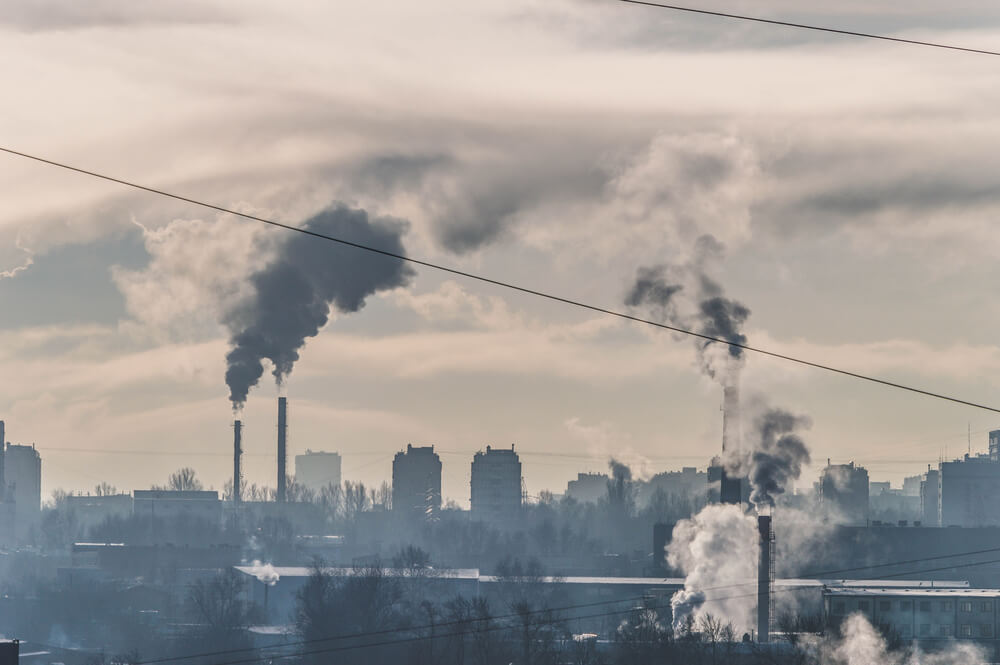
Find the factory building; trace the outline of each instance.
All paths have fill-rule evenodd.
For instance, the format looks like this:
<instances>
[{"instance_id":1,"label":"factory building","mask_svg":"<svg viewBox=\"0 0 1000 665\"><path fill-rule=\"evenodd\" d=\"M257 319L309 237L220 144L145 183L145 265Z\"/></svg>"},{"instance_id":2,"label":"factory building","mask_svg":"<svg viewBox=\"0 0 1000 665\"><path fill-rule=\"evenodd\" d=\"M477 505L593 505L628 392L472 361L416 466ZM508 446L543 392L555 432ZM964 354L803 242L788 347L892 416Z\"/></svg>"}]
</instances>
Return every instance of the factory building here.
<instances>
[{"instance_id":1,"label":"factory building","mask_svg":"<svg viewBox=\"0 0 1000 665\"><path fill-rule=\"evenodd\" d=\"M71 495L66 497L67 507L73 516L79 533L87 534L89 530L111 518L126 518L133 513L133 497L127 493L98 496L90 495Z\"/></svg>"},{"instance_id":2,"label":"factory building","mask_svg":"<svg viewBox=\"0 0 1000 665\"><path fill-rule=\"evenodd\" d=\"M828 465L823 471L820 482L820 497L824 510L830 518L843 524L858 526L866 526L869 521L869 477L866 469L851 463L844 465L831 465L828 459Z\"/></svg>"},{"instance_id":3,"label":"factory building","mask_svg":"<svg viewBox=\"0 0 1000 665\"><path fill-rule=\"evenodd\" d=\"M886 625L905 641L916 640L922 643L940 642L954 639L984 642L995 649L995 642L999 627L997 611L1000 589L859 587L855 588L828 588L824 590L824 612L828 627L837 626L852 614L861 613L874 625Z\"/></svg>"},{"instance_id":4,"label":"factory building","mask_svg":"<svg viewBox=\"0 0 1000 665\"><path fill-rule=\"evenodd\" d=\"M519 516L522 504L522 476L520 460L512 445L510 449L498 449L487 446L485 452L476 452L471 467L471 518L475 520L499 524L512 524Z\"/></svg>"},{"instance_id":5,"label":"factory building","mask_svg":"<svg viewBox=\"0 0 1000 665\"><path fill-rule=\"evenodd\" d=\"M340 486L342 479L342 463L341 456L335 452L314 451L308 450L303 454L295 456L295 479L297 483L317 492L328 485Z\"/></svg>"},{"instance_id":6,"label":"factory building","mask_svg":"<svg viewBox=\"0 0 1000 665\"><path fill-rule=\"evenodd\" d=\"M150 520L202 520L215 524L221 524L222 505L217 491L199 490L134 490L133 495L133 514L138 517L146 518Z\"/></svg>"},{"instance_id":7,"label":"factory building","mask_svg":"<svg viewBox=\"0 0 1000 665\"><path fill-rule=\"evenodd\" d=\"M392 471L392 508L394 512L427 518L435 517L441 508L441 478L442 466L439 456L434 452L433 446L415 447L409 443L405 452L401 451L394 456Z\"/></svg>"}]
</instances>

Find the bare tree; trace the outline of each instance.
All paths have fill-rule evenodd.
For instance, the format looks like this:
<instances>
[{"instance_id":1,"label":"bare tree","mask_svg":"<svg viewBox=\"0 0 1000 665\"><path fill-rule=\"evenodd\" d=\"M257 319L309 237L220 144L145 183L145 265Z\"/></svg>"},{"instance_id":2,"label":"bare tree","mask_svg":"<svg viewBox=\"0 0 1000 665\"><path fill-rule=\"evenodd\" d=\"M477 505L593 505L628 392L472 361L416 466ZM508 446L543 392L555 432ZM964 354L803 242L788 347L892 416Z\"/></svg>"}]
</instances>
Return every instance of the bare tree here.
<instances>
[{"instance_id":1,"label":"bare tree","mask_svg":"<svg viewBox=\"0 0 1000 665\"><path fill-rule=\"evenodd\" d=\"M96 496L100 497L103 496L112 496L117 494L118 492L117 488L114 486L102 481L102 482L95 486L94 492Z\"/></svg>"},{"instance_id":2,"label":"bare tree","mask_svg":"<svg viewBox=\"0 0 1000 665\"><path fill-rule=\"evenodd\" d=\"M245 629L261 617L258 608L244 599L242 593L245 581L238 572L232 569L227 570L208 581L198 580L190 589L187 602L198 625L196 631L206 647L222 649L242 649L250 644Z\"/></svg>"},{"instance_id":3,"label":"bare tree","mask_svg":"<svg viewBox=\"0 0 1000 665\"><path fill-rule=\"evenodd\" d=\"M193 468L188 467L184 467L171 474L168 480L167 488L176 491L196 491L204 489L202 483L196 478L196 474Z\"/></svg>"}]
</instances>

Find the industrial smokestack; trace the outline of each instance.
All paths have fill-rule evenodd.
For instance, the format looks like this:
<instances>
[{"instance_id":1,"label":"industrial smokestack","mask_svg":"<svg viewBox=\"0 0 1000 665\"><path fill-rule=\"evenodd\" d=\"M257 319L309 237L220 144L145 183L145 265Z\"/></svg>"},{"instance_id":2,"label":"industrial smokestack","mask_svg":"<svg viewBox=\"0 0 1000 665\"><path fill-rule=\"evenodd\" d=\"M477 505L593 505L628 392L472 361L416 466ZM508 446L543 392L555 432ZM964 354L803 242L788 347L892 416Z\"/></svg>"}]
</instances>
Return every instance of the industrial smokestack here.
<instances>
[{"instance_id":1,"label":"industrial smokestack","mask_svg":"<svg viewBox=\"0 0 1000 665\"><path fill-rule=\"evenodd\" d=\"M241 420L234 420L234 432L233 487L233 503L238 505L241 501L241 459L242 449L241 444L242 424Z\"/></svg>"},{"instance_id":2,"label":"industrial smokestack","mask_svg":"<svg viewBox=\"0 0 1000 665\"><path fill-rule=\"evenodd\" d=\"M278 397L278 428L277 451L277 493L276 498L278 502L284 503L286 500L286 446L287 424L287 399L284 397Z\"/></svg>"},{"instance_id":3,"label":"industrial smokestack","mask_svg":"<svg viewBox=\"0 0 1000 665\"><path fill-rule=\"evenodd\" d=\"M724 386L722 459L724 460L737 454L741 446L741 439L739 405L738 370L732 369L729 378ZM730 477L723 466L721 473L720 502L726 504L740 504L742 499L742 483L740 477Z\"/></svg>"},{"instance_id":4,"label":"industrial smokestack","mask_svg":"<svg viewBox=\"0 0 1000 665\"><path fill-rule=\"evenodd\" d=\"M774 537L770 515L759 515L758 520L759 544L757 622L758 643L768 643L771 623L771 616L774 574L774 564L772 554Z\"/></svg>"},{"instance_id":5,"label":"industrial smokestack","mask_svg":"<svg viewBox=\"0 0 1000 665\"><path fill-rule=\"evenodd\" d=\"M5 439L5 425L4 421L0 420L0 502L6 501L5 464L5 450L6 446Z\"/></svg>"}]
</instances>

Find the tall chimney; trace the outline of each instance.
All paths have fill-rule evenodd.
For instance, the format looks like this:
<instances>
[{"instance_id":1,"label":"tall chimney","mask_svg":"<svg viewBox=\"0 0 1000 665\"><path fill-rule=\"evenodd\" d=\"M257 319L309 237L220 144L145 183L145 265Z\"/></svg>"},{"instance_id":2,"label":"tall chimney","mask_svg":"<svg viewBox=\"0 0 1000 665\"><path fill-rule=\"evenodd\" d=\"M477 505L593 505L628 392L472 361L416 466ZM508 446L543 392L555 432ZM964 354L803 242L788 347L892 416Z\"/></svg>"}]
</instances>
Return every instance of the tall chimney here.
<instances>
[{"instance_id":1,"label":"tall chimney","mask_svg":"<svg viewBox=\"0 0 1000 665\"><path fill-rule=\"evenodd\" d=\"M720 498L721 503L728 504L740 504L742 499L742 483L740 478L729 478L724 467L726 451L738 451L741 446L738 380L734 374L724 387L723 416L723 467L721 471Z\"/></svg>"},{"instance_id":2,"label":"tall chimney","mask_svg":"<svg viewBox=\"0 0 1000 665\"><path fill-rule=\"evenodd\" d=\"M771 623L771 604L773 587L774 571L772 552L774 538L770 515L758 515L759 549L757 605L757 623L758 643L768 643Z\"/></svg>"},{"instance_id":3,"label":"tall chimney","mask_svg":"<svg viewBox=\"0 0 1000 665\"><path fill-rule=\"evenodd\" d=\"M286 501L286 459L287 411L287 401L286 397L278 397L278 428L277 451L277 493L276 497L277 501L282 503Z\"/></svg>"},{"instance_id":4,"label":"tall chimney","mask_svg":"<svg viewBox=\"0 0 1000 665\"><path fill-rule=\"evenodd\" d=\"M7 499L5 476L5 451L6 447L5 438L5 425L4 421L0 420L0 502L5 502Z\"/></svg>"},{"instance_id":5,"label":"tall chimney","mask_svg":"<svg viewBox=\"0 0 1000 665\"><path fill-rule=\"evenodd\" d=\"M242 424L241 420L234 420L234 443L233 476L233 499L234 505L241 503L241 459L242 449L241 444Z\"/></svg>"}]
</instances>

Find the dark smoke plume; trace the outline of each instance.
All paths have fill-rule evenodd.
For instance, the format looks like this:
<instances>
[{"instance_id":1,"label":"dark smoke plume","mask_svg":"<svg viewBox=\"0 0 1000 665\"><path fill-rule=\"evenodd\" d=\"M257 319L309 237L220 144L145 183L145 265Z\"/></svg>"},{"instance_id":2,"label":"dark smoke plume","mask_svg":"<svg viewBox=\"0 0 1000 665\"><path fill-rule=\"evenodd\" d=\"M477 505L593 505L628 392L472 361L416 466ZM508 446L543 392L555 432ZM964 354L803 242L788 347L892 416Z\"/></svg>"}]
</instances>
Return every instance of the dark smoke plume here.
<instances>
[{"instance_id":1,"label":"dark smoke plume","mask_svg":"<svg viewBox=\"0 0 1000 665\"><path fill-rule=\"evenodd\" d=\"M749 308L735 300L725 297L721 286L706 275L705 262L722 255L722 246L712 235L703 235L696 242L694 259L691 263L676 267L664 266L640 267L635 282L625 297L625 304L631 307L646 307L662 320L677 327L693 329L700 334L724 340L733 344L745 345L748 339L741 331L750 314ZM707 375L714 378L718 372L732 369L731 360L742 360L744 350L737 346L727 345L730 362L722 364L710 351L716 343L698 339L696 343L702 368ZM692 302L686 303L681 298L690 292ZM689 282L691 286L687 291L679 281ZM679 280L668 279L673 274L680 276ZM685 303L690 312L682 312Z\"/></svg>"},{"instance_id":2,"label":"dark smoke plume","mask_svg":"<svg viewBox=\"0 0 1000 665\"><path fill-rule=\"evenodd\" d=\"M414 273L403 261L300 234L291 234L268 265L250 277L253 295L228 315L226 323L231 333L231 349L227 356L226 380L235 409L243 405L250 390L262 376L264 358L271 361L276 382L280 385L291 371L307 338L314 337L328 321L331 306L344 313L356 312L363 307L368 296L408 284ZM388 218L372 218L363 210L337 205L307 220L302 228L401 255L405 254L401 239L407 227L405 222Z\"/></svg>"},{"instance_id":3,"label":"dark smoke plume","mask_svg":"<svg viewBox=\"0 0 1000 665\"><path fill-rule=\"evenodd\" d=\"M726 460L727 472L747 475L751 486L750 501L758 507L775 505L777 496L786 492L791 482L799 477L803 466L810 463L810 454L803 440L795 431L810 426L810 421L807 417L797 416L781 409L769 409L754 421L755 436L751 442L752 450L733 453L737 457Z\"/></svg>"}]
</instances>

